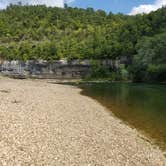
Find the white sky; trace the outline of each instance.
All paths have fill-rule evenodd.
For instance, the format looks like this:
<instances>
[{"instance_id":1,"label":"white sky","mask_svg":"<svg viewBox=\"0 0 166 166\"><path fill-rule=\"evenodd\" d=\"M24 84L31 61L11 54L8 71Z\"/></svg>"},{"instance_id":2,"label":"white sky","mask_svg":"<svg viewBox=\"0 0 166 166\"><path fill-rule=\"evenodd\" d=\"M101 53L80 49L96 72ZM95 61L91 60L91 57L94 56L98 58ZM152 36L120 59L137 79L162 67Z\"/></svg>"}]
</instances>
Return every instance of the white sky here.
<instances>
[{"instance_id":1,"label":"white sky","mask_svg":"<svg viewBox=\"0 0 166 166\"><path fill-rule=\"evenodd\" d=\"M0 0L0 8L2 9L4 8L11 3L14 4L18 4L16 3L21 2L23 4L30 4L34 5L41 4L45 4L47 6L51 6L64 7L64 0ZM68 0L70 1L72 0Z\"/></svg>"}]
</instances>

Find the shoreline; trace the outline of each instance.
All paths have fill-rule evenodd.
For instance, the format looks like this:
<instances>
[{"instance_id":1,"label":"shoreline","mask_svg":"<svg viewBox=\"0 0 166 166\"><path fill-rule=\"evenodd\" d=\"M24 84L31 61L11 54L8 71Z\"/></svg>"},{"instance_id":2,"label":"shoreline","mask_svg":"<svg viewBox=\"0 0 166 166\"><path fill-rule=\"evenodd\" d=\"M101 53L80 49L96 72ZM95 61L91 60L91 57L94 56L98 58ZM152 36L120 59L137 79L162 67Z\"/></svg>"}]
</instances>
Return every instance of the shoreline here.
<instances>
[{"instance_id":1,"label":"shoreline","mask_svg":"<svg viewBox=\"0 0 166 166\"><path fill-rule=\"evenodd\" d=\"M118 102L120 106L121 101L117 102L119 100L114 101L114 98L113 100L114 102L108 100L109 96L111 100L111 93L110 93L110 97L108 94L104 87L108 87L110 86L110 89L112 86L121 85L125 85L126 83L122 82L124 83L84 83L77 86L84 90L81 93L81 94L89 97L100 103L101 105L105 107L107 112L112 116L113 115L114 117L119 119L124 123L130 127L137 130L141 135L141 137L149 142L153 145L157 146L166 154L165 142L164 135L160 135L160 132L163 133L165 132L165 129L160 126L155 126L156 128L150 128L152 127L152 123L156 123L156 121L150 121L152 122L148 121L154 118L149 119L142 117L141 116L145 116L143 114L140 116L140 115L131 116L131 111L135 111L130 109L132 108L127 108L125 104L124 107L118 106ZM128 83L127 82L127 86L135 85L138 86L143 85L144 87L153 88L157 88L156 86L160 85L162 86L161 84L142 84ZM125 116L124 112L127 112L126 108L130 110L129 115ZM145 121L151 123L146 123L146 125L141 124L140 121ZM102 90L104 91L104 95L102 94ZM127 105L132 105L132 103L131 103ZM141 103L142 102L137 106L139 107ZM107 88L109 93L111 90L109 92L109 89ZM158 134L156 132L160 131ZM164 88L166 86L164 85L163 85ZM123 107L124 109L125 111L123 111ZM146 113L146 109L145 111L144 113ZM158 115L153 116L153 118L154 117ZM160 121L158 121L159 125ZM150 115L148 116L152 116L153 115ZM137 109L135 108L134 108L132 109ZM158 130L156 130L157 127ZM119 98L121 97L120 95ZM123 103L124 105L124 100ZM126 103L128 102L127 100ZM115 104L116 106L113 105Z\"/></svg>"},{"instance_id":2,"label":"shoreline","mask_svg":"<svg viewBox=\"0 0 166 166\"><path fill-rule=\"evenodd\" d=\"M90 97L80 95L81 89L72 86L56 84L47 80L17 80L6 78L0 78L0 106L0 133L1 137L0 146L0 163L13 164L56 165L134 165L163 165L166 163L166 159L163 152L156 146L150 144L150 143L139 137L141 134L137 131L124 123L123 122L106 111L106 108Z\"/></svg>"}]
</instances>

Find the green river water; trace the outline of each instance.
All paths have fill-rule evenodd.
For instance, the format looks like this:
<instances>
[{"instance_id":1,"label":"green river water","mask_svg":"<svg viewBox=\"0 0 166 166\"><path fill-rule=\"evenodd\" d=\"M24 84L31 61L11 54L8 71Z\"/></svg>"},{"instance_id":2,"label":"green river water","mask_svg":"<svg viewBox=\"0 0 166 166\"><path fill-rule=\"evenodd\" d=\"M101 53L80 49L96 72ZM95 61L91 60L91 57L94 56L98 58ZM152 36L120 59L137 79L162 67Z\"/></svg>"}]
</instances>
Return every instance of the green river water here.
<instances>
[{"instance_id":1,"label":"green river water","mask_svg":"<svg viewBox=\"0 0 166 166\"><path fill-rule=\"evenodd\" d=\"M160 146L164 150L166 150L166 85L148 85L144 84L122 83L92 83L87 84L83 84L79 86L83 89L82 94L89 96L95 99L110 110L114 115L122 120L131 126L137 129L143 133L148 137L151 138L152 142Z\"/></svg>"}]
</instances>

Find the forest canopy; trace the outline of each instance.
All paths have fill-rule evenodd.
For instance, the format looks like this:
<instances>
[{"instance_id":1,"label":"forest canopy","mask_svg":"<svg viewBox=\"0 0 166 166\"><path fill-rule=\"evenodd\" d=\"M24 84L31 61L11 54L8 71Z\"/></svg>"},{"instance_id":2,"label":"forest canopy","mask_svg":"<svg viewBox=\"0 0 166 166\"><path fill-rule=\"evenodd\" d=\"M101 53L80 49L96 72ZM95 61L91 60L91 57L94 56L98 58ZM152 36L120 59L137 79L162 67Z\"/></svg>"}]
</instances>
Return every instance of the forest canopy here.
<instances>
[{"instance_id":1,"label":"forest canopy","mask_svg":"<svg viewBox=\"0 0 166 166\"><path fill-rule=\"evenodd\" d=\"M117 59L121 57L126 57L131 64L125 68L133 75L133 79L142 80L142 74L144 75L144 79L151 80L161 80L165 79L166 67L166 6L156 11L149 14L142 14L134 16L130 16L121 14L114 14L110 12L109 14L102 10L95 10L91 8L83 9L65 6L65 8L47 7L43 5L35 6L25 6L19 5L10 5L4 10L0 10L0 59L5 60L34 60L41 59L50 61L65 58L69 60L76 59ZM163 73L160 75L157 73Z\"/></svg>"}]
</instances>

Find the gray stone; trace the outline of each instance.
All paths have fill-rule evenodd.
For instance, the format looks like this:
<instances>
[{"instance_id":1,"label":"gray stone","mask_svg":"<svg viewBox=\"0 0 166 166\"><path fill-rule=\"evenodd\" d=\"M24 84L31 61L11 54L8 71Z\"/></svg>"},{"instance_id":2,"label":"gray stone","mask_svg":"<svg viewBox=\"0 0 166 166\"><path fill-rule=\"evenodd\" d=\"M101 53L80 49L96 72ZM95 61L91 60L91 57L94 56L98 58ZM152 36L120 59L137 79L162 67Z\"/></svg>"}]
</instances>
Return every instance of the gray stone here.
<instances>
[{"instance_id":1,"label":"gray stone","mask_svg":"<svg viewBox=\"0 0 166 166\"><path fill-rule=\"evenodd\" d=\"M70 61L64 60L59 60L51 62L50 62L43 60L36 60L38 61L31 60L25 61L27 62L15 60L11 61L1 61L0 64L0 74L12 77L25 78L29 77L40 78L80 78L85 77L89 75L91 71L91 67L92 63L91 60L85 59L87 60L74 60ZM120 64L120 60L117 60L105 59L103 60L97 60L95 61L100 63L99 64L105 67L119 68Z\"/></svg>"}]
</instances>

